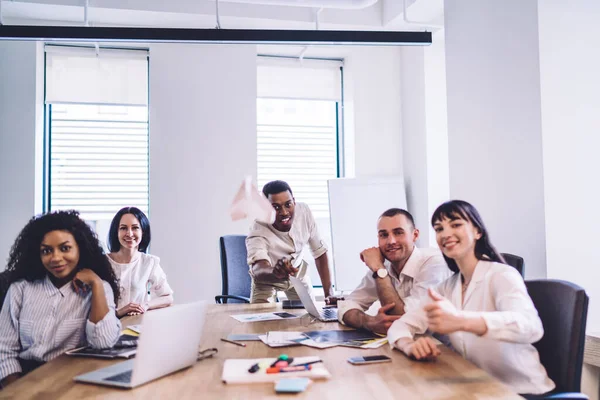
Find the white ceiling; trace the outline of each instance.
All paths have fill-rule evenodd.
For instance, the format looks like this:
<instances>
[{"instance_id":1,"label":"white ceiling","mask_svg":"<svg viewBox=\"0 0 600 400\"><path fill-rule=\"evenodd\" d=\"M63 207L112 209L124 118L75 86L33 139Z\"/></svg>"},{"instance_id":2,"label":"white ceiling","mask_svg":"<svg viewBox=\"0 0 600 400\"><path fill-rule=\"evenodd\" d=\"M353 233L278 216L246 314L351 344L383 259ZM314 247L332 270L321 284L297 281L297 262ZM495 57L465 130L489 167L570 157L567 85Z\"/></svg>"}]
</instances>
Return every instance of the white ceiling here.
<instances>
[{"instance_id":1,"label":"white ceiling","mask_svg":"<svg viewBox=\"0 0 600 400\"><path fill-rule=\"evenodd\" d=\"M134 26L157 27L214 28L216 24L216 13L215 2L210 0L89 0L88 17L91 26ZM220 0L219 5L221 28L274 29L316 29L316 16L318 8L267 4L251 4L243 2L260 2L261 0ZM424 30L423 26L407 25L403 20L403 0L379 0L372 5L361 9L344 9L325 7L319 12L319 29L386 30ZM77 25L83 23L85 0L0 0L3 24L40 25ZM420 21L437 25L443 23L443 0L407 0L409 19L415 21ZM362 0L336 0L341 4L368 4L374 1ZM336 3L331 0L323 0L321 4L329 6ZM278 2L298 3L303 0L276 0ZM310 0L310 4L316 4L318 0ZM262 0L264 2L271 2L275 0Z\"/></svg>"}]
</instances>

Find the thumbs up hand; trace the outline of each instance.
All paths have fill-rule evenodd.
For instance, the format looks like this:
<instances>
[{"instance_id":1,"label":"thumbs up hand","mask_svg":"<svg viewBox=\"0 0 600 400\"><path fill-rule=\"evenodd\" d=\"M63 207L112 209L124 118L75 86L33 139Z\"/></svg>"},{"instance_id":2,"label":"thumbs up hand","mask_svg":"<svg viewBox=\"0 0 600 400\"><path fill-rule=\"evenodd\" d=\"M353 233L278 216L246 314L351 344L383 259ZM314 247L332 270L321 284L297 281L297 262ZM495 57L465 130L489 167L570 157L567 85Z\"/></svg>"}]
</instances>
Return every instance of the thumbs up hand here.
<instances>
[{"instance_id":1,"label":"thumbs up hand","mask_svg":"<svg viewBox=\"0 0 600 400\"><path fill-rule=\"evenodd\" d=\"M429 287L428 294L432 301L424 307L424 310L427 314L429 329L434 332L442 334L447 334L463 330L465 326L466 320L463 312L456 309L456 308L449 300L442 296L433 289Z\"/></svg>"}]
</instances>

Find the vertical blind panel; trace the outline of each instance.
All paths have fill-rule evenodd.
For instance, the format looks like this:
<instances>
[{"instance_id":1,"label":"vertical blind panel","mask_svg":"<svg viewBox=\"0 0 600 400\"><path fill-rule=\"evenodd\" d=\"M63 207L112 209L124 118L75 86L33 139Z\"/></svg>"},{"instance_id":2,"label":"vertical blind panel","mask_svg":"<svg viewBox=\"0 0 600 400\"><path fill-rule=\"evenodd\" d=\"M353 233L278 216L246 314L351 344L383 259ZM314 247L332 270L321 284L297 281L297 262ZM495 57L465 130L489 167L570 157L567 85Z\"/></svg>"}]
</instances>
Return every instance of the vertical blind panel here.
<instances>
[{"instance_id":1,"label":"vertical blind panel","mask_svg":"<svg viewBox=\"0 0 600 400\"><path fill-rule=\"evenodd\" d=\"M118 210L125 206L135 206L148 213L148 114L147 107L88 105L68 104L55 104L51 106L50 167L50 206L52 210L73 209L80 211L83 217L90 220L111 219Z\"/></svg>"},{"instance_id":2,"label":"vertical blind panel","mask_svg":"<svg viewBox=\"0 0 600 400\"><path fill-rule=\"evenodd\" d=\"M257 65L257 92L259 98L315 99L320 100L340 101L341 95L341 75L339 67L336 67L328 65L323 67L313 66L286 66L264 65Z\"/></svg>"},{"instance_id":3,"label":"vertical blind panel","mask_svg":"<svg viewBox=\"0 0 600 400\"><path fill-rule=\"evenodd\" d=\"M316 218L329 218L329 211L327 179L337 178L337 128L336 105L334 101L297 100L283 99L259 99L257 103L257 120L257 157L258 163L257 180L260 188L271 180L283 180L289 183L297 200L308 204Z\"/></svg>"},{"instance_id":4,"label":"vertical blind panel","mask_svg":"<svg viewBox=\"0 0 600 400\"><path fill-rule=\"evenodd\" d=\"M46 103L76 103L97 104L148 105L148 67L147 52L141 51L111 50L101 49L97 56L94 49L73 49L67 50L48 46L46 52Z\"/></svg>"}]
</instances>

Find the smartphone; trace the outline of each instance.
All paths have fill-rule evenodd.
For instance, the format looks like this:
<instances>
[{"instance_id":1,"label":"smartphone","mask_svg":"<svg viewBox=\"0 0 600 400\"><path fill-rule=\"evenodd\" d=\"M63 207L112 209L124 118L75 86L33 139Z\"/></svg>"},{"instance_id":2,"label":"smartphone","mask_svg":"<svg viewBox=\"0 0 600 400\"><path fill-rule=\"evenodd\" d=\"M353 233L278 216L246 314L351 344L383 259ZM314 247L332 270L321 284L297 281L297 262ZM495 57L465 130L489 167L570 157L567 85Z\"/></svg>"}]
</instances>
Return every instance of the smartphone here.
<instances>
[{"instance_id":1,"label":"smartphone","mask_svg":"<svg viewBox=\"0 0 600 400\"><path fill-rule=\"evenodd\" d=\"M391 362L391 358L387 356L383 355L378 355L374 356L354 357L349 358L347 361L352 364L355 365L369 364L374 363Z\"/></svg>"}]
</instances>

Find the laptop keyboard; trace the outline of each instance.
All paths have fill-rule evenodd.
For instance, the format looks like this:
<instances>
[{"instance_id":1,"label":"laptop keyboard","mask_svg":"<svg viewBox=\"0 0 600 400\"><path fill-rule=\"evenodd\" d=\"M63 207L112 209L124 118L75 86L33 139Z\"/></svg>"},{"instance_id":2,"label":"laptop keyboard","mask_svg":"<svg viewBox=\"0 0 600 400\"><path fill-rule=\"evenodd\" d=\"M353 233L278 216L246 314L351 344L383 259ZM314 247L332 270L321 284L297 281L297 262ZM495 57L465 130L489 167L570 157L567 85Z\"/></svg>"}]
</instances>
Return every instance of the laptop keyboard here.
<instances>
[{"instance_id":1,"label":"laptop keyboard","mask_svg":"<svg viewBox=\"0 0 600 400\"><path fill-rule=\"evenodd\" d=\"M128 383L131 381L132 371L133 370L129 370L122 373L105 378L104 379L104 380L118 382L124 383Z\"/></svg>"},{"instance_id":2,"label":"laptop keyboard","mask_svg":"<svg viewBox=\"0 0 600 400\"><path fill-rule=\"evenodd\" d=\"M326 319L337 319L337 309L334 309L329 308L321 310L321 316Z\"/></svg>"}]
</instances>

